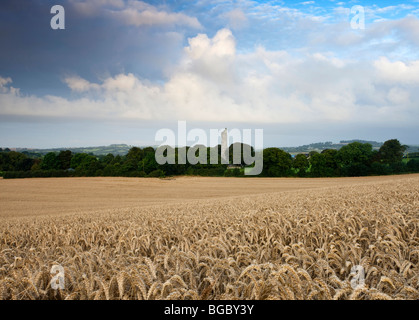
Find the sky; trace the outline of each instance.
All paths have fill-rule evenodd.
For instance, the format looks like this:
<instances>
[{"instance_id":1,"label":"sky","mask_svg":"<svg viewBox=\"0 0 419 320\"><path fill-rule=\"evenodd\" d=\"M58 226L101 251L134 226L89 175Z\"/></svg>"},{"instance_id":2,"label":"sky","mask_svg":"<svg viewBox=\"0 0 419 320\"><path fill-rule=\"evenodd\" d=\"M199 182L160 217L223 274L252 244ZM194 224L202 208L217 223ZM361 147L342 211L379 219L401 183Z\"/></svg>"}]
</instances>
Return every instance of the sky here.
<instances>
[{"instance_id":1,"label":"sky","mask_svg":"<svg viewBox=\"0 0 419 320\"><path fill-rule=\"evenodd\" d=\"M187 131L194 128L211 129L263 129L264 147L294 146L316 142L355 139L383 141L395 138L406 144L419 144L419 1L269 1L181 0L167 1L105 0L2 0L0 4L0 147L42 148L95 146L122 143L139 146L156 145L155 134L159 129L168 128L176 130L178 121L187 121ZM51 29L51 20L56 15L50 11L53 5L61 5L65 11L64 29Z\"/></svg>"}]
</instances>

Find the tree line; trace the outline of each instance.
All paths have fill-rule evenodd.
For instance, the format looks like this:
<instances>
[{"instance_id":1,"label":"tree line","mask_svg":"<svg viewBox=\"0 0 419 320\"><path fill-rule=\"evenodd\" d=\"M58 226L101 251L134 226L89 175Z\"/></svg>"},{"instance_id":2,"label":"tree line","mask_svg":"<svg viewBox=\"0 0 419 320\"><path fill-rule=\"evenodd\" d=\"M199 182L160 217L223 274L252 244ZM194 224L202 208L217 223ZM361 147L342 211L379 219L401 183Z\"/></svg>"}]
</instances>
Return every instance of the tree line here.
<instances>
[{"instance_id":1,"label":"tree line","mask_svg":"<svg viewBox=\"0 0 419 320\"><path fill-rule=\"evenodd\" d=\"M179 148L175 148L176 164L169 164L159 165L155 159L155 149L151 147L141 148L133 146L125 156L109 154L100 156L84 153L73 153L67 149L59 152L50 152L43 156L35 156L0 148L0 174L5 178L51 177L112 176L137 177L158 177L182 175L221 176L243 176L245 164L242 156L239 164L232 168L226 164L221 164L221 145L216 146L219 159L218 164L210 164L209 157L212 148L206 148L208 160L206 164L199 164L192 165L187 160L185 164L179 164L179 158L182 153ZM373 150L372 144L357 142L349 143L338 150L334 149L327 149L320 152L312 151L307 154L300 153L294 157L287 152L278 148L264 148L263 153L263 170L260 176L269 177L329 177L382 175L419 172L419 158L404 159L403 155L406 148L396 138L385 142L378 150ZM250 145L238 144L242 153L247 147L253 157L256 151ZM233 163L233 144L229 149L230 163ZM194 146L197 157L200 149ZM190 147L185 147L188 152Z\"/></svg>"},{"instance_id":2,"label":"tree line","mask_svg":"<svg viewBox=\"0 0 419 320\"><path fill-rule=\"evenodd\" d=\"M304 154L299 154L292 158L288 153L276 148L272 148L264 149L263 154L265 176L272 176L326 177L353 176L382 175L419 172L419 159L404 159L404 153L407 147L403 145L396 139L392 139L385 142L378 150L373 150L371 143L352 142L342 147L338 150L334 149L326 149L321 152L311 151L308 155Z\"/></svg>"}]
</instances>

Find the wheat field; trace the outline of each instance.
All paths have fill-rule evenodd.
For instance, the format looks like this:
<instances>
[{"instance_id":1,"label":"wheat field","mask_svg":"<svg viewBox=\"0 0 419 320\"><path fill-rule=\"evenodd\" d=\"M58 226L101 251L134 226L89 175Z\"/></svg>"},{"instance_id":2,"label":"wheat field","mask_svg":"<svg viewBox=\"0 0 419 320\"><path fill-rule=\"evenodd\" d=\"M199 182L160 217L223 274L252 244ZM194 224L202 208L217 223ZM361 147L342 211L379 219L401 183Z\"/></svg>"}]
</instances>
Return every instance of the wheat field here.
<instances>
[{"instance_id":1,"label":"wheat field","mask_svg":"<svg viewBox=\"0 0 419 320\"><path fill-rule=\"evenodd\" d=\"M170 200L143 203L129 202L125 205L103 206L93 205L88 211L82 204L88 203L88 197L80 200L81 207L64 205L66 210L59 210L60 203L57 199L43 212L39 201L32 200L36 215L31 209L31 203L21 190L21 202L27 202L25 212L18 203L12 185L0 180L0 189L9 189L10 195L2 194L0 218L0 299L191 299L195 300L244 299L419 299L419 175L349 179L273 179L267 182L244 179L228 179L223 182L241 185L244 190L226 195L195 186L190 187L205 194L193 194L184 200L172 194L176 188L168 186L172 181L148 180L165 186L158 198ZM53 289L51 267L58 264L64 268L64 289ZM364 270L364 285L353 286L353 268L359 266ZM287 181L295 187L277 189L279 184L286 185ZM21 214L13 213L14 204L20 208ZM13 183L19 186L36 181Z\"/></svg>"}]
</instances>

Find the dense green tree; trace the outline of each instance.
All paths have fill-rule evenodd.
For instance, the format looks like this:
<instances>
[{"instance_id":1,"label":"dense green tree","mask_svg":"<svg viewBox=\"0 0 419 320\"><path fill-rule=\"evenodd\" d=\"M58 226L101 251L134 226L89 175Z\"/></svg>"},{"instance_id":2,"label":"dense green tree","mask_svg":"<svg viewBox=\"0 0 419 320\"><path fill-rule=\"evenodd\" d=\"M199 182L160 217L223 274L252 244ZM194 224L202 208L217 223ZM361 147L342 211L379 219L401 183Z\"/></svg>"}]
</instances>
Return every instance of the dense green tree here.
<instances>
[{"instance_id":1,"label":"dense green tree","mask_svg":"<svg viewBox=\"0 0 419 320\"><path fill-rule=\"evenodd\" d=\"M407 162L407 170L410 172L419 172L419 159L412 159Z\"/></svg>"},{"instance_id":2,"label":"dense green tree","mask_svg":"<svg viewBox=\"0 0 419 320\"><path fill-rule=\"evenodd\" d=\"M391 172L391 173L396 174L403 173L407 171L408 171L407 165L404 162L400 161L398 162L393 162L389 164L389 165Z\"/></svg>"},{"instance_id":3,"label":"dense green tree","mask_svg":"<svg viewBox=\"0 0 419 320\"><path fill-rule=\"evenodd\" d=\"M368 143L353 142L341 148L338 152L336 156L339 162L343 165L349 165L362 164L368 166L371 162L373 153L372 150L372 145Z\"/></svg>"},{"instance_id":4,"label":"dense green tree","mask_svg":"<svg viewBox=\"0 0 419 320\"><path fill-rule=\"evenodd\" d=\"M175 154L176 164L171 166L172 170L172 173L170 174L179 174L177 175L185 174L187 169L189 165L186 163L181 163L181 161L183 157L183 155L180 155L179 150L179 148L175 148ZM209 156L209 153L207 153L207 156ZM167 174L169 174L168 172Z\"/></svg>"},{"instance_id":5,"label":"dense green tree","mask_svg":"<svg viewBox=\"0 0 419 320\"><path fill-rule=\"evenodd\" d=\"M76 175L81 176L95 176L101 173L105 174L101 171L103 168L100 163L96 156L84 153L77 153L72 157L70 165L71 167L72 168L76 170Z\"/></svg>"},{"instance_id":6,"label":"dense green tree","mask_svg":"<svg viewBox=\"0 0 419 320\"><path fill-rule=\"evenodd\" d=\"M130 165L136 169L138 166L139 162L143 159L144 155L144 151L140 148L136 147L132 147L126 156L126 163L127 161Z\"/></svg>"},{"instance_id":7,"label":"dense green tree","mask_svg":"<svg viewBox=\"0 0 419 320\"><path fill-rule=\"evenodd\" d=\"M310 158L310 163L311 167L310 170L310 174L315 177L323 177L327 176L327 172L326 159L325 155L320 153L314 153Z\"/></svg>"},{"instance_id":8,"label":"dense green tree","mask_svg":"<svg viewBox=\"0 0 419 320\"><path fill-rule=\"evenodd\" d=\"M345 166L341 168L342 176L354 177L361 176L366 176L371 174L372 168L371 170L371 165L367 165L360 163L353 163L355 164L350 164Z\"/></svg>"},{"instance_id":9,"label":"dense green tree","mask_svg":"<svg viewBox=\"0 0 419 320\"><path fill-rule=\"evenodd\" d=\"M297 174L302 177L306 175L306 171L309 167L309 162L305 154L297 154L293 161L293 167L297 170L298 170Z\"/></svg>"},{"instance_id":10,"label":"dense green tree","mask_svg":"<svg viewBox=\"0 0 419 320\"><path fill-rule=\"evenodd\" d=\"M70 167L72 156L73 156L71 151L70 150L66 150L64 151L60 151L59 155L58 153L58 157L59 165L60 169L65 170L69 169Z\"/></svg>"},{"instance_id":11,"label":"dense green tree","mask_svg":"<svg viewBox=\"0 0 419 320\"><path fill-rule=\"evenodd\" d=\"M337 158L338 150L334 149L325 149L320 153L324 155L326 163L326 166L334 170L338 168L338 160Z\"/></svg>"},{"instance_id":12,"label":"dense green tree","mask_svg":"<svg viewBox=\"0 0 419 320\"><path fill-rule=\"evenodd\" d=\"M32 165L32 160L27 157L26 155L15 151L11 151L8 155L9 155L11 166L17 171L25 171L29 170Z\"/></svg>"},{"instance_id":13,"label":"dense green tree","mask_svg":"<svg viewBox=\"0 0 419 320\"><path fill-rule=\"evenodd\" d=\"M327 168L326 176L339 176L340 174L340 170L338 156L338 150L334 149L326 149L321 152L325 159L325 165L328 169Z\"/></svg>"},{"instance_id":14,"label":"dense green tree","mask_svg":"<svg viewBox=\"0 0 419 320\"><path fill-rule=\"evenodd\" d=\"M128 175L129 177L131 172L132 173L136 171L139 171L138 166L138 164L131 161L125 161L122 166L121 168L122 168L123 175Z\"/></svg>"},{"instance_id":15,"label":"dense green tree","mask_svg":"<svg viewBox=\"0 0 419 320\"><path fill-rule=\"evenodd\" d=\"M0 152L0 171L6 171L8 170L9 162L8 154L4 152Z\"/></svg>"},{"instance_id":16,"label":"dense green tree","mask_svg":"<svg viewBox=\"0 0 419 320\"><path fill-rule=\"evenodd\" d=\"M130 176L134 172L138 170L140 164L143 157L143 152L140 148L136 147L132 147L129 151L127 155L123 158L122 159L121 165L122 165L120 170L122 175Z\"/></svg>"},{"instance_id":17,"label":"dense green tree","mask_svg":"<svg viewBox=\"0 0 419 320\"><path fill-rule=\"evenodd\" d=\"M121 156L120 155L116 155L111 162L111 164L115 165L118 164L119 164L119 165L123 163L123 160Z\"/></svg>"},{"instance_id":18,"label":"dense green tree","mask_svg":"<svg viewBox=\"0 0 419 320\"><path fill-rule=\"evenodd\" d=\"M242 176L242 174L239 168L235 168L233 169L229 169L225 170L224 175L224 176L229 177L237 177Z\"/></svg>"},{"instance_id":19,"label":"dense green tree","mask_svg":"<svg viewBox=\"0 0 419 320\"><path fill-rule=\"evenodd\" d=\"M166 175L175 175L184 174L185 170L186 164L179 164L177 160L177 157L178 153L177 148L173 148L169 146L165 146L164 149L163 156L167 162L159 166L161 170L163 170L164 171ZM143 162L140 162L139 170L143 170L142 167ZM163 161L162 159L159 161Z\"/></svg>"},{"instance_id":20,"label":"dense green tree","mask_svg":"<svg viewBox=\"0 0 419 320\"><path fill-rule=\"evenodd\" d=\"M27 160L27 156L21 153L13 151L9 151L11 152L4 152L0 153L0 171L16 171L21 170L20 168L25 165L24 162L26 158Z\"/></svg>"},{"instance_id":21,"label":"dense green tree","mask_svg":"<svg viewBox=\"0 0 419 320\"><path fill-rule=\"evenodd\" d=\"M320 153L314 150L313 150L309 152L309 158L310 158L315 154L316 154Z\"/></svg>"},{"instance_id":22,"label":"dense green tree","mask_svg":"<svg viewBox=\"0 0 419 320\"><path fill-rule=\"evenodd\" d=\"M19 161L15 167L16 170L19 171L30 171L34 163L34 160L29 158L25 158L20 161Z\"/></svg>"},{"instance_id":23,"label":"dense green tree","mask_svg":"<svg viewBox=\"0 0 419 320\"><path fill-rule=\"evenodd\" d=\"M154 151L153 153L149 152L147 152L146 154L145 152L145 156L143 160L143 170L146 174L150 174L153 171L157 170L159 166L155 159Z\"/></svg>"},{"instance_id":24,"label":"dense green tree","mask_svg":"<svg viewBox=\"0 0 419 320\"><path fill-rule=\"evenodd\" d=\"M41 169L44 170L56 170L60 169L60 163L56 153L52 152L48 152L43 158L41 164Z\"/></svg>"},{"instance_id":25,"label":"dense green tree","mask_svg":"<svg viewBox=\"0 0 419 320\"><path fill-rule=\"evenodd\" d=\"M86 158L90 157L92 157L85 153L76 153L72 158L70 162L70 167L74 169L75 169L81 165L81 164Z\"/></svg>"},{"instance_id":26,"label":"dense green tree","mask_svg":"<svg viewBox=\"0 0 419 320\"><path fill-rule=\"evenodd\" d=\"M30 158L28 158L25 154L13 151L9 151L11 152L1 152L0 155L0 171L29 171L34 162L34 160Z\"/></svg>"},{"instance_id":27,"label":"dense green tree","mask_svg":"<svg viewBox=\"0 0 419 320\"><path fill-rule=\"evenodd\" d=\"M392 139L384 142L384 144L380 147L379 152L379 157L383 163L387 163L389 164L393 163L400 162L402 161L403 155L407 148L407 146L403 145L396 139Z\"/></svg>"},{"instance_id":28,"label":"dense green tree","mask_svg":"<svg viewBox=\"0 0 419 320\"><path fill-rule=\"evenodd\" d=\"M32 164L31 171L40 171L41 169L41 159L34 159L33 166Z\"/></svg>"},{"instance_id":29,"label":"dense green tree","mask_svg":"<svg viewBox=\"0 0 419 320\"><path fill-rule=\"evenodd\" d=\"M149 153L152 153L154 156L155 150L153 147L145 147L143 150L144 156Z\"/></svg>"},{"instance_id":30,"label":"dense green tree","mask_svg":"<svg viewBox=\"0 0 419 320\"><path fill-rule=\"evenodd\" d=\"M115 165L111 164L107 164L103 170L104 177L105 176L115 176L117 175L117 171L115 167Z\"/></svg>"},{"instance_id":31,"label":"dense green tree","mask_svg":"<svg viewBox=\"0 0 419 320\"><path fill-rule=\"evenodd\" d=\"M344 176L363 176L371 174L371 165L374 154L372 149L372 145L368 143L353 142L341 148L337 153L336 158L340 165L341 174Z\"/></svg>"},{"instance_id":32,"label":"dense green tree","mask_svg":"<svg viewBox=\"0 0 419 320\"><path fill-rule=\"evenodd\" d=\"M102 169L100 165L100 163L96 157L91 155L87 155L87 156L83 158L80 164L75 168L77 173L84 176L96 176L98 172L98 171Z\"/></svg>"},{"instance_id":33,"label":"dense green tree","mask_svg":"<svg viewBox=\"0 0 419 320\"><path fill-rule=\"evenodd\" d=\"M380 157L378 150L373 150L372 152L371 159L371 163L377 162L381 162Z\"/></svg>"},{"instance_id":34,"label":"dense green tree","mask_svg":"<svg viewBox=\"0 0 419 320\"><path fill-rule=\"evenodd\" d=\"M382 162L376 162L376 161L371 164L371 173L374 175L386 175L391 173L391 169L390 169L388 164L380 163Z\"/></svg>"},{"instance_id":35,"label":"dense green tree","mask_svg":"<svg viewBox=\"0 0 419 320\"><path fill-rule=\"evenodd\" d=\"M105 166L111 163L114 159L115 158L113 154L109 153L107 155L102 157L101 160L101 161Z\"/></svg>"},{"instance_id":36,"label":"dense green tree","mask_svg":"<svg viewBox=\"0 0 419 320\"><path fill-rule=\"evenodd\" d=\"M276 177L285 176L290 174L290 170L292 166L292 158L290 154L278 148L267 148L263 150L263 174L266 176L272 176Z\"/></svg>"}]
</instances>

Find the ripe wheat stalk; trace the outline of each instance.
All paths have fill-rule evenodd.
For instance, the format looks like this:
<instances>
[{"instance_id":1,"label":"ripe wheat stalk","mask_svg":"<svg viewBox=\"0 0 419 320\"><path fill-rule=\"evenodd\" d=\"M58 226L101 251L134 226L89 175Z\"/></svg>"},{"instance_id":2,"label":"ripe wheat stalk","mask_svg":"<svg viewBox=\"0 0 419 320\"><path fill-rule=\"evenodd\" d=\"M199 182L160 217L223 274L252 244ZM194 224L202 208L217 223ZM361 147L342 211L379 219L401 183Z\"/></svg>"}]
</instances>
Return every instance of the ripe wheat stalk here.
<instances>
[{"instance_id":1,"label":"ripe wheat stalk","mask_svg":"<svg viewBox=\"0 0 419 320\"><path fill-rule=\"evenodd\" d=\"M211 201L192 201L170 206L166 205L93 213L88 216L78 213L53 218L48 216L11 218L0 220L0 299L267 299L419 299L419 181L416 177L401 181L360 185L300 192L275 193ZM51 266L63 265L65 274L65 289L54 290L51 285ZM353 287L351 268L361 266L365 272L365 281L362 287Z\"/></svg>"}]
</instances>

